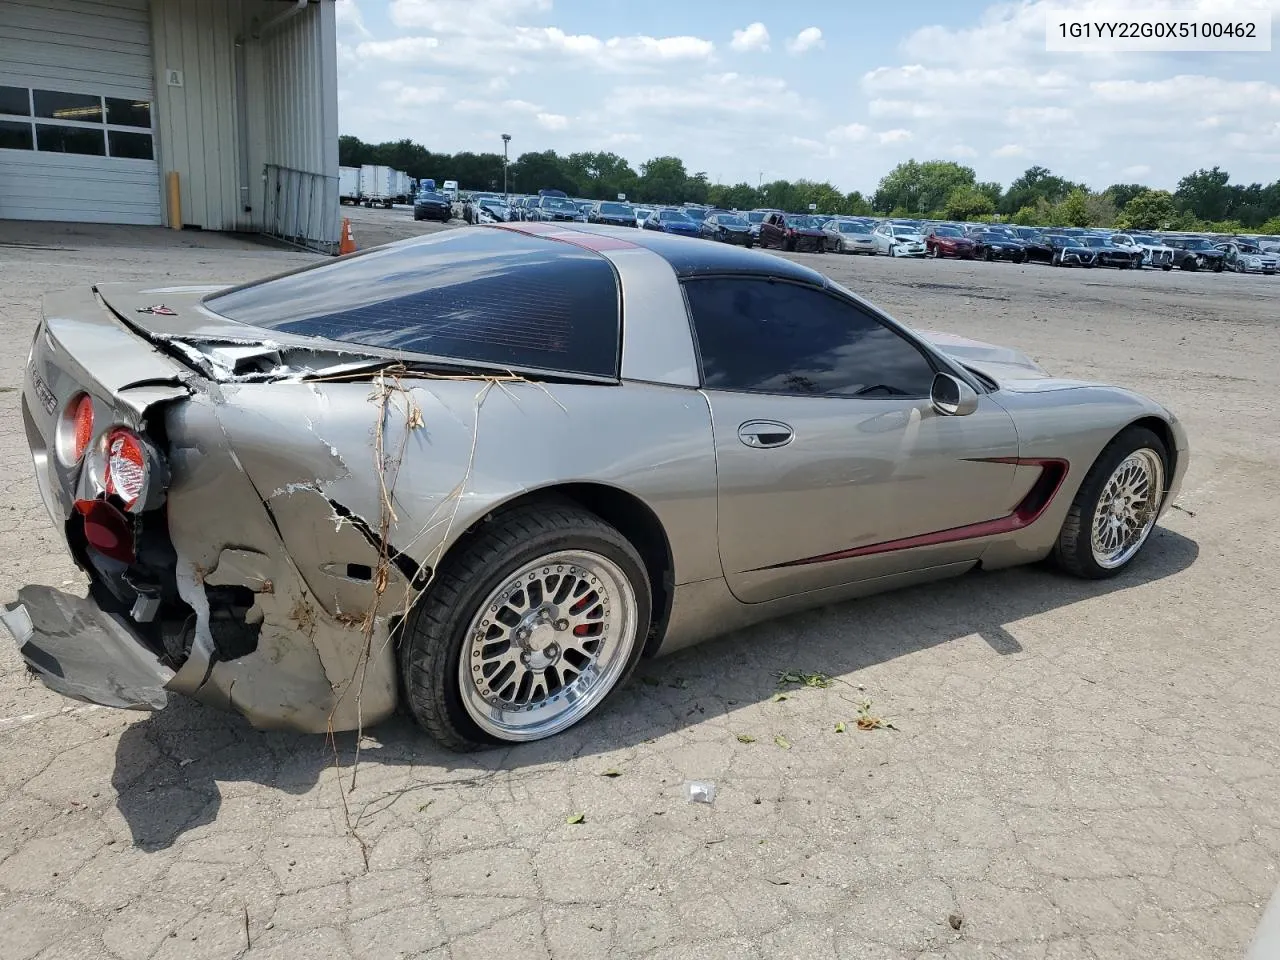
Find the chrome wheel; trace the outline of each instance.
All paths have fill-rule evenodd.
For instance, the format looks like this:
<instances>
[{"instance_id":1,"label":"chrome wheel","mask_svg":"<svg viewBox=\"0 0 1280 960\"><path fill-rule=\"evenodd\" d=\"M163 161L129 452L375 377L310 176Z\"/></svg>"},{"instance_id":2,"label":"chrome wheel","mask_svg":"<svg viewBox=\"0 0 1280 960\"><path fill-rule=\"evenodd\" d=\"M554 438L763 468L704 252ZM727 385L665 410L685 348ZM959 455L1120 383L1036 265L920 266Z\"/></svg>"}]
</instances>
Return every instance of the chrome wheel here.
<instances>
[{"instance_id":1,"label":"chrome wheel","mask_svg":"<svg viewBox=\"0 0 1280 960\"><path fill-rule=\"evenodd\" d=\"M612 560L591 551L567 551L547 555L525 565L487 597L468 627L459 664L459 679L463 705L471 719L485 732L505 741L526 741L544 738L571 726L596 707L611 690L627 666L637 638L637 600L630 580Z\"/></svg>"},{"instance_id":2,"label":"chrome wheel","mask_svg":"<svg viewBox=\"0 0 1280 960\"><path fill-rule=\"evenodd\" d=\"M1103 569L1115 569L1127 563L1143 546L1155 524L1164 487L1164 467L1162 458L1155 450L1143 447L1128 455L1115 469L1105 484L1094 511L1091 542L1094 561Z\"/></svg>"}]
</instances>

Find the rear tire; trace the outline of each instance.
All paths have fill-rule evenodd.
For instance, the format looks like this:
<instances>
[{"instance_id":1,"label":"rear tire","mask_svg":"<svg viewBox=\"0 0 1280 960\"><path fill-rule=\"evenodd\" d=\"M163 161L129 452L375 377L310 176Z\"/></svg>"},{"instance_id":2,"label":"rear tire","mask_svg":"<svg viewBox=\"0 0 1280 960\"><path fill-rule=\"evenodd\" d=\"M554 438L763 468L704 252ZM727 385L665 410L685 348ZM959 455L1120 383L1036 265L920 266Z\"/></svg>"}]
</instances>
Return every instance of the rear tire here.
<instances>
[{"instance_id":1,"label":"rear tire","mask_svg":"<svg viewBox=\"0 0 1280 960\"><path fill-rule=\"evenodd\" d=\"M573 726L597 709L629 677L643 650L651 615L651 587L642 559L627 538L595 515L570 504L544 503L511 511L490 522L445 560L432 584L407 621L398 648L407 706L418 723L440 744L455 751L543 739ZM539 608L547 610L547 619L524 624ZM575 581L566 598L555 595L561 584ZM590 662L596 673L569 674ZM517 630L533 631L517 646ZM483 618L487 607L498 612L492 621ZM491 663L506 665L485 674ZM573 687L577 696L563 696Z\"/></svg>"},{"instance_id":2,"label":"rear tire","mask_svg":"<svg viewBox=\"0 0 1280 960\"><path fill-rule=\"evenodd\" d=\"M1143 427L1129 427L1113 439L1094 462L1075 496L1056 543L1053 555L1058 567L1073 575L1088 579L1102 579L1115 576L1130 565L1148 541L1160 511L1169 473L1169 453L1163 441L1153 432Z\"/></svg>"}]
</instances>

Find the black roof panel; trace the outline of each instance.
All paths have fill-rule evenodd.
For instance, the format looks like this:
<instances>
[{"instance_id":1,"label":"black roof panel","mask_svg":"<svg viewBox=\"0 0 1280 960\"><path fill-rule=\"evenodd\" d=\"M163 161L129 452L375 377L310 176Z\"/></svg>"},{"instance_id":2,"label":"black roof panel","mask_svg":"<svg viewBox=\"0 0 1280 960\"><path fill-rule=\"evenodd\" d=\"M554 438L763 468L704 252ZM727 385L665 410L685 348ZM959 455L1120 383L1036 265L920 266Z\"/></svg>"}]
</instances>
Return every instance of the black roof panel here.
<instances>
[{"instance_id":1,"label":"black roof panel","mask_svg":"<svg viewBox=\"0 0 1280 960\"><path fill-rule=\"evenodd\" d=\"M672 235L657 231L590 224L576 224L571 227L576 231L605 235L628 241L653 252L667 260L679 277L715 274L740 273L770 276L821 285L827 282L822 274L798 263L769 253L703 239Z\"/></svg>"}]
</instances>

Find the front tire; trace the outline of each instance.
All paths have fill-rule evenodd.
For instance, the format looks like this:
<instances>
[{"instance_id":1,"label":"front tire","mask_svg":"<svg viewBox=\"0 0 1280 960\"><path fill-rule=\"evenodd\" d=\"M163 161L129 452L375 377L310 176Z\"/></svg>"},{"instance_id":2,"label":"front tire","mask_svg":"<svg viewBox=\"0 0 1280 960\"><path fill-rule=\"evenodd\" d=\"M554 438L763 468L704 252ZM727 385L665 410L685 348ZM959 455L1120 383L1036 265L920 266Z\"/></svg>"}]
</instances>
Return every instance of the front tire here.
<instances>
[{"instance_id":1,"label":"front tire","mask_svg":"<svg viewBox=\"0 0 1280 960\"><path fill-rule=\"evenodd\" d=\"M570 504L548 503L512 511L488 523L441 566L433 584L408 621L400 645L400 660L408 708L420 725L441 745L460 752L492 744L537 741L568 729L592 712L631 674L648 634L652 603L650 583L641 558L626 537L594 515Z\"/></svg>"},{"instance_id":2,"label":"front tire","mask_svg":"<svg viewBox=\"0 0 1280 960\"><path fill-rule=\"evenodd\" d=\"M1115 576L1131 564L1148 540L1162 506L1169 468L1169 454L1163 441L1154 432L1142 427L1131 427L1119 434L1103 451L1090 469L1077 493L1065 520L1054 551L1056 563L1069 574L1088 579L1102 579Z\"/></svg>"}]
</instances>

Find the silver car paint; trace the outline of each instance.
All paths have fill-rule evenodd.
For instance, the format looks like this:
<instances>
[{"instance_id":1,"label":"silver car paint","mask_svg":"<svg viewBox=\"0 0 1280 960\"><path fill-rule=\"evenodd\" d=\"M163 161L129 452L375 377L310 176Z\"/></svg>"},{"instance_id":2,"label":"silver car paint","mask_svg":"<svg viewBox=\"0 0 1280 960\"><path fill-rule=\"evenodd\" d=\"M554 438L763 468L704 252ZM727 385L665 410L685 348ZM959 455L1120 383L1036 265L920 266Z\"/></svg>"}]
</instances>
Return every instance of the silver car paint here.
<instances>
[{"instance_id":1,"label":"silver car paint","mask_svg":"<svg viewBox=\"0 0 1280 960\"><path fill-rule=\"evenodd\" d=\"M989 566L1027 562L1047 555L1089 464L1124 425L1148 417L1169 425L1178 451L1166 505L1173 500L1186 466L1185 433L1165 409L1128 391L1046 379L1015 352L962 340L908 335L950 369L981 368L1001 384L971 417L945 418L923 402L756 396L701 391L684 298L669 263L647 250L606 250L624 290L623 381L613 386L464 379L386 378L373 382L243 382L215 364L201 377L127 329L85 290L49 299L22 396L38 479L49 511L60 529L71 511L71 490L84 483L47 452L61 408L86 387L114 421L139 426L164 418L172 476L169 498L170 533L179 558L179 584L199 619L193 652L167 686L244 713L254 724L317 731L374 723L394 710L399 692L389 630L419 594L412 572L437 568L465 532L501 507L539 491L584 483L626 494L653 512L668 539L674 599L658 653L785 612ZM790 561L1006 516L1038 479L1039 468L1008 460L1062 458L1070 464L1058 494L1037 521L1010 534L785 566ZM152 336L224 343L233 334L252 343L259 334L211 314L196 302L205 288L153 288L142 292L103 287L109 301ZM257 652L230 661L216 658L200 584L236 584L253 590L263 627ZM381 419L386 451L403 445L403 455L387 476L394 515L388 546L403 562L387 565L386 594L346 575L347 564L377 565L379 521L386 510L374 439ZM736 438L739 422L758 418L782 420L797 430L795 442L777 449L749 449ZM162 299L178 316L133 315ZM56 398L49 414L33 376L37 372Z\"/></svg>"}]
</instances>

